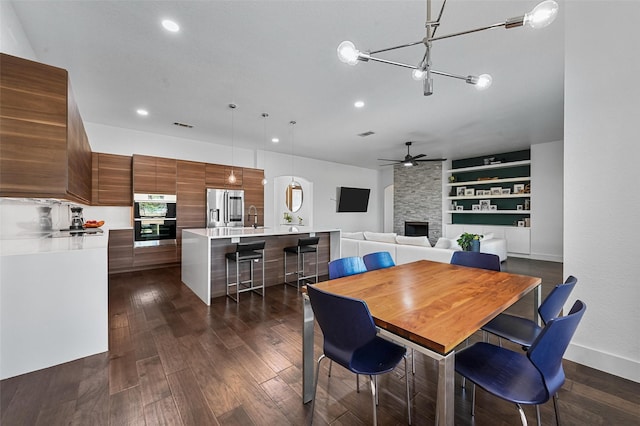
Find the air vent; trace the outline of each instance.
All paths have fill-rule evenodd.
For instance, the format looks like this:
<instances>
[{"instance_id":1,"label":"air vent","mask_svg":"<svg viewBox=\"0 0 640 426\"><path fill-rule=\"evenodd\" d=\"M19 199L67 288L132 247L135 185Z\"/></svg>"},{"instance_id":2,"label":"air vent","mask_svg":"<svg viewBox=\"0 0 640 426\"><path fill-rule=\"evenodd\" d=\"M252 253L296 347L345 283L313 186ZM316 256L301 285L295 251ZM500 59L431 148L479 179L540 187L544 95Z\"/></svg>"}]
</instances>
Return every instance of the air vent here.
<instances>
[{"instance_id":1,"label":"air vent","mask_svg":"<svg viewBox=\"0 0 640 426\"><path fill-rule=\"evenodd\" d=\"M191 128L193 128L193 125L187 124L186 123L174 122L173 124L180 127Z\"/></svg>"},{"instance_id":2,"label":"air vent","mask_svg":"<svg viewBox=\"0 0 640 426\"><path fill-rule=\"evenodd\" d=\"M363 133L358 134L358 136L363 137L365 137L370 136L375 134L376 133L372 131L368 131Z\"/></svg>"}]
</instances>

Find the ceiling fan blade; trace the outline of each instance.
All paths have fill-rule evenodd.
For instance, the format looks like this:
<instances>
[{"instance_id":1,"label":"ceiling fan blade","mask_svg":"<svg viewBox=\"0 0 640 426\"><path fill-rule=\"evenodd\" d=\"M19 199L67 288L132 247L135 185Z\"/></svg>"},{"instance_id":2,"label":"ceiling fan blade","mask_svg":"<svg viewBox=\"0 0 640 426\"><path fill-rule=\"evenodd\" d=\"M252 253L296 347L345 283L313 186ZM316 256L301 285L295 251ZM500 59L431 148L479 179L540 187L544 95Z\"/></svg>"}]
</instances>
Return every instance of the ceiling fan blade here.
<instances>
[{"instance_id":1,"label":"ceiling fan blade","mask_svg":"<svg viewBox=\"0 0 640 426\"><path fill-rule=\"evenodd\" d=\"M426 162L445 161L448 159L444 158L434 158L432 159L423 159L417 160L415 161L422 162Z\"/></svg>"},{"instance_id":2,"label":"ceiling fan blade","mask_svg":"<svg viewBox=\"0 0 640 426\"><path fill-rule=\"evenodd\" d=\"M378 158L377 160L382 161L388 161L397 163L399 162L403 162L400 160L386 159L382 159Z\"/></svg>"},{"instance_id":3,"label":"ceiling fan blade","mask_svg":"<svg viewBox=\"0 0 640 426\"><path fill-rule=\"evenodd\" d=\"M427 156L424 154L420 154L415 156L414 155L413 160L417 160L418 159Z\"/></svg>"},{"instance_id":4,"label":"ceiling fan blade","mask_svg":"<svg viewBox=\"0 0 640 426\"><path fill-rule=\"evenodd\" d=\"M395 163L382 164L379 166L387 166L400 164L397 162L393 162Z\"/></svg>"}]
</instances>

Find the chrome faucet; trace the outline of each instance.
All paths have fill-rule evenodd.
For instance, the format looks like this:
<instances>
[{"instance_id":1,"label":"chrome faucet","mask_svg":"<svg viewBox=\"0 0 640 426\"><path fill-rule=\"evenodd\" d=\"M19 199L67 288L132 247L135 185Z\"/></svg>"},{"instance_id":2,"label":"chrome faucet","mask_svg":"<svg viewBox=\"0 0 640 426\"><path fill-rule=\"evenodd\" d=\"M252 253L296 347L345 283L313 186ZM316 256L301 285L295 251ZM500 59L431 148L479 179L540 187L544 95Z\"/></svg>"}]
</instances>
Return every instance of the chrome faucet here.
<instances>
[{"instance_id":1,"label":"chrome faucet","mask_svg":"<svg viewBox=\"0 0 640 426\"><path fill-rule=\"evenodd\" d=\"M250 219L251 215L251 211L253 208L254 212L254 220L253 227L256 228L257 226L257 220L258 218L257 209L254 205L250 205L248 211L248 219Z\"/></svg>"}]
</instances>

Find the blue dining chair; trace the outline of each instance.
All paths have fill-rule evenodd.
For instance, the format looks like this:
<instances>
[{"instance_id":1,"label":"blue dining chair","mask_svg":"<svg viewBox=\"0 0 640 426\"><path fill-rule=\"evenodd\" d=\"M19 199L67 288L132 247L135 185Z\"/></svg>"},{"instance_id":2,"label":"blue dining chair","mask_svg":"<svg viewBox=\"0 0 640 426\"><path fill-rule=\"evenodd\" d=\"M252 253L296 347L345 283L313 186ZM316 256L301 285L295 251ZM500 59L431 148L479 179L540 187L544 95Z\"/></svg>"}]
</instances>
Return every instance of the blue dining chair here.
<instances>
[{"instance_id":1,"label":"blue dining chair","mask_svg":"<svg viewBox=\"0 0 640 426\"><path fill-rule=\"evenodd\" d=\"M537 323L529 319L508 314L502 313L481 328L482 330L523 346L525 349L530 346L543 329ZM556 285L538 308L538 312L544 324L546 324L552 319L557 317L560 313L569 296L577 283L577 278L573 276L569 276L564 283Z\"/></svg>"},{"instance_id":2,"label":"blue dining chair","mask_svg":"<svg viewBox=\"0 0 640 426\"><path fill-rule=\"evenodd\" d=\"M382 269L390 267L395 266L393 259L388 251L381 251L367 254L363 256L363 261L366 267L367 271Z\"/></svg>"},{"instance_id":3,"label":"blue dining chair","mask_svg":"<svg viewBox=\"0 0 640 426\"><path fill-rule=\"evenodd\" d=\"M523 426L527 425L526 419L522 405L536 405L537 425L540 425L539 405L545 403L553 396L554 406L557 424L560 424L557 402L557 393L565 381L565 376L562 366L562 358L586 309L586 305L578 299L566 316L551 319L529 348L526 353L516 352L484 342L479 342L458 352L455 357L455 371L475 384L472 393L472 417L475 413L475 385L502 399L516 404Z\"/></svg>"},{"instance_id":4,"label":"blue dining chair","mask_svg":"<svg viewBox=\"0 0 640 426\"><path fill-rule=\"evenodd\" d=\"M478 268L496 271L501 271L501 266L499 256L493 254L469 251L455 251L452 256L450 263L456 265Z\"/></svg>"},{"instance_id":5,"label":"blue dining chair","mask_svg":"<svg viewBox=\"0 0 640 426\"><path fill-rule=\"evenodd\" d=\"M377 424L376 402L377 398L377 384L374 380L374 376L390 372L404 359L405 371L407 410L410 425L411 419L409 385L407 370L406 348L379 337L373 319L365 302L361 300L329 293L310 285L306 287L315 317L323 333L323 353L317 361L311 416L313 417L319 373L321 362L325 357L334 361L357 375L362 374L369 376L372 395L373 409L373 425Z\"/></svg>"},{"instance_id":6,"label":"blue dining chair","mask_svg":"<svg viewBox=\"0 0 640 426\"><path fill-rule=\"evenodd\" d=\"M329 264L329 279L334 279L349 276L366 272L367 269L361 257L354 256L352 257L346 257L333 260Z\"/></svg>"}]
</instances>

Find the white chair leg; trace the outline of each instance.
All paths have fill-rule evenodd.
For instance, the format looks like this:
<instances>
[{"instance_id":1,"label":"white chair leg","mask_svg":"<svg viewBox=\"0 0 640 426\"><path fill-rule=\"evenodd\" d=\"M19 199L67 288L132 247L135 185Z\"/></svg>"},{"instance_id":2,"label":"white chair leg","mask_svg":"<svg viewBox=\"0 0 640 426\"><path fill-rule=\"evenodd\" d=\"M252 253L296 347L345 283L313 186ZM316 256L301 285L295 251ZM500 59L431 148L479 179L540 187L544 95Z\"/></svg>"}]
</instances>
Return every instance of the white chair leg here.
<instances>
[{"instance_id":1,"label":"white chair leg","mask_svg":"<svg viewBox=\"0 0 640 426\"><path fill-rule=\"evenodd\" d=\"M319 358L317 362L316 373L315 378L315 382L313 396L311 410L311 417L310 424L314 423L313 422L314 410L316 398L317 388L319 376L319 372L321 361L326 357L323 353Z\"/></svg>"},{"instance_id":2,"label":"white chair leg","mask_svg":"<svg viewBox=\"0 0 640 426\"><path fill-rule=\"evenodd\" d=\"M537 426L541 426L541 422L540 411L539 405L536 405L536 414Z\"/></svg>"},{"instance_id":3,"label":"white chair leg","mask_svg":"<svg viewBox=\"0 0 640 426\"><path fill-rule=\"evenodd\" d=\"M370 383L372 396L373 414L373 425L376 426L377 424L377 409L376 405L377 397L377 391L374 376L370 376Z\"/></svg>"},{"instance_id":4,"label":"white chair leg","mask_svg":"<svg viewBox=\"0 0 640 426\"><path fill-rule=\"evenodd\" d=\"M558 395L556 392L553 396L554 409L556 418L556 422L557 426L560 426L560 420L558 406Z\"/></svg>"},{"instance_id":5,"label":"white chair leg","mask_svg":"<svg viewBox=\"0 0 640 426\"><path fill-rule=\"evenodd\" d=\"M520 404L516 404L517 407L520 415L521 421L523 426L527 426L528 425L524 411L521 406Z\"/></svg>"}]
</instances>

